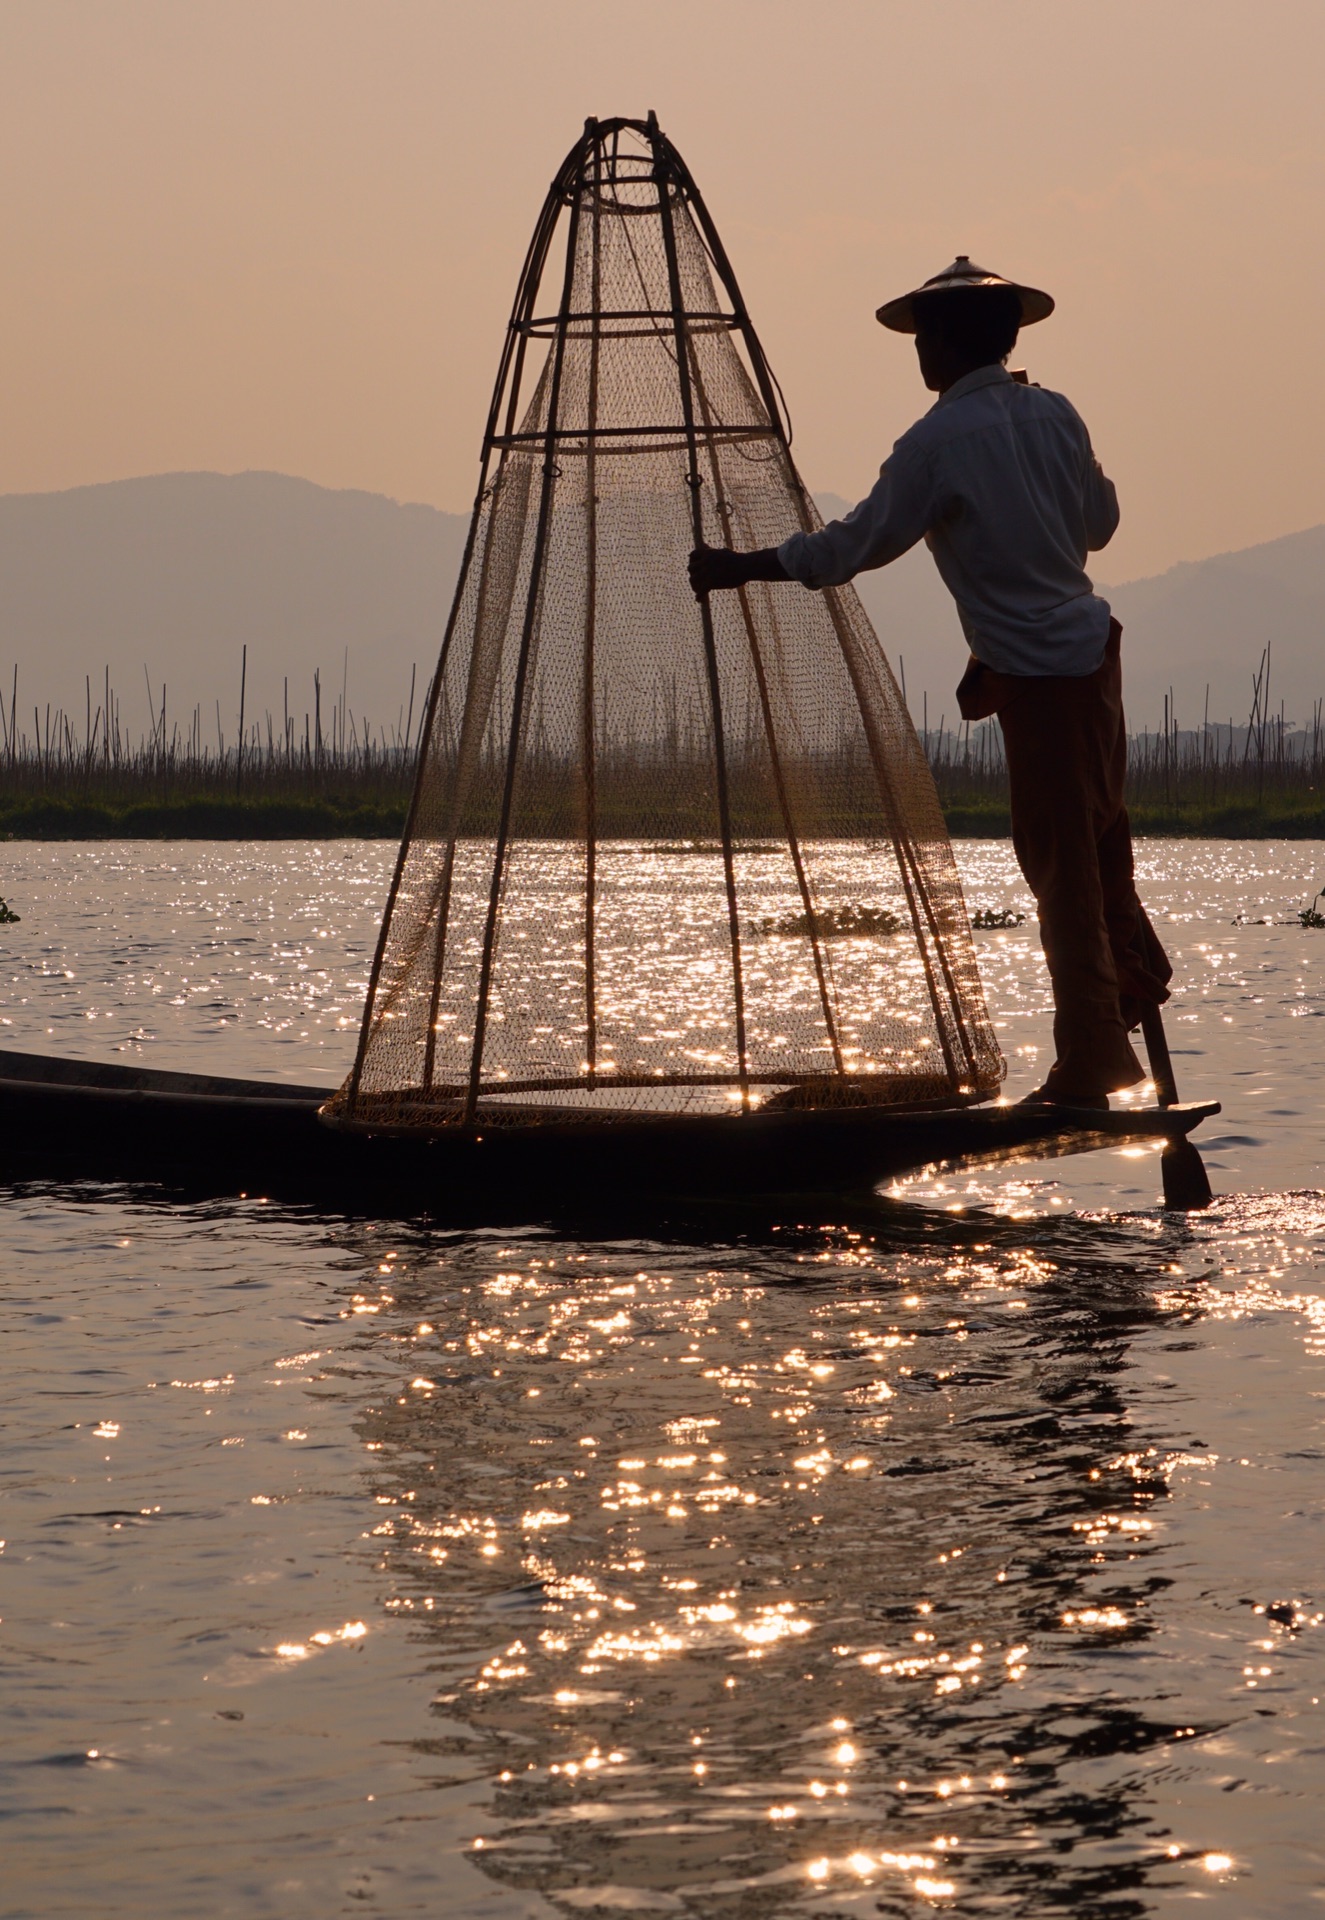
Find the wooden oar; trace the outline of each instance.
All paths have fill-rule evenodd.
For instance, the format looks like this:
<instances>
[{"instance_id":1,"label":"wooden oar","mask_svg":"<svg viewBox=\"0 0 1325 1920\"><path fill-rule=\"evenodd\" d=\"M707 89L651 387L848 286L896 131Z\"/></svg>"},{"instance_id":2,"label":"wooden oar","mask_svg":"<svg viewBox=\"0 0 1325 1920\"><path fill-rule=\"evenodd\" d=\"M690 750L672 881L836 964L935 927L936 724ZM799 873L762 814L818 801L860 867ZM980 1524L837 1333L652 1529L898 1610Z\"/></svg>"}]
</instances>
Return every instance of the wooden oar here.
<instances>
[{"instance_id":1,"label":"wooden oar","mask_svg":"<svg viewBox=\"0 0 1325 1920\"><path fill-rule=\"evenodd\" d=\"M1165 1208L1184 1211L1200 1210L1210 1205L1213 1195L1207 1171L1197 1149L1187 1137L1167 1143L1160 1158ZM1176 1082L1159 1006L1152 1002L1144 1002L1141 1024L1159 1107L1166 1108L1179 1104Z\"/></svg>"}]
</instances>

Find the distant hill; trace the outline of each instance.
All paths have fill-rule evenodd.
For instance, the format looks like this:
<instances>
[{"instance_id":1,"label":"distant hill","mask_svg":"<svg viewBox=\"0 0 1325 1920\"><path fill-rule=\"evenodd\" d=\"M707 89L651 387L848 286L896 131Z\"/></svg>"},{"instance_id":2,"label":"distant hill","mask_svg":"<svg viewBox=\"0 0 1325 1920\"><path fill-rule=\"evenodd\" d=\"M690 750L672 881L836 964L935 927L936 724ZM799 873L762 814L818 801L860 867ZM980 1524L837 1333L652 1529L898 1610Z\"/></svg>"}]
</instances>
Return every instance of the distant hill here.
<instances>
[{"instance_id":1,"label":"distant hill","mask_svg":"<svg viewBox=\"0 0 1325 1920\"><path fill-rule=\"evenodd\" d=\"M1177 566L1158 576L1104 589L1133 645L1124 640L1131 705L1151 718L1161 711L1164 694L1172 683L1179 721L1184 727L1201 723L1206 682L1210 685L1210 718L1244 723L1250 707L1252 678L1266 644L1270 642L1270 703L1276 712L1282 699L1287 717L1309 723L1315 701L1325 694L1325 526L1318 526L1243 550Z\"/></svg>"},{"instance_id":2,"label":"distant hill","mask_svg":"<svg viewBox=\"0 0 1325 1920\"><path fill-rule=\"evenodd\" d=\"M417 662L420 699L436 658L466 532L466 517L354 490L334 491L283 474L167 474L45 494L0 496L0 685L7 699L16 662L21 714L49 702L82 716L88 675L95 709L106 666L133 735L149 721L145 673L157 708L166 683L168 716L184 725L196 702L214 739L218 700L227 737L234 738L242 645L249 647L248 713L280 715L288 675L291 710L300 717L311 707L313 670L322 672L324 712L339 695L348 657L348 696L355 713L390 723L408 699L411 669ZM1211 719L1244 721L1263 645L1273 642L1271 702L1303 721L1325 688L1325 526L1112 588L1101 587L1124 622L1129 716L1136 725L1156 725L1170 684L1183 726L1199 722L1209 681ZM861 579L860 591L891 660L903 666L912 713L951 723L964 650L955 612L926 551L920 547L891 567ZM831 518L849 503L821 494L820 507Z\"/></svg>"},{"instance_id":3,"label":"distant hill","mask_svg":"<svg viewBox=\"0 0 1325 1920\"><path fill-rule=\"evenodd\" d=\"M82 720L89 674L95 710L107 666L129 731L137 737L148 718L147 672L157 709L166 684L168 720L181 722L200 702L205 730L214 741L218 699L226 735L235 737L242 648L248 644L247 712L282 714L283 678L289 677L291 710L300 716L311 707L314 669L322 671L324 713L340 695L348 650L348 698L355 711L385 721L408 699L411 668L417 661L420 699L436 658L468 524L464 517L362 491L335 491L277 473L165 474L54 493L0 496L0 685L8 701L14 663L19 664L18 705L30 733L32 704L61 704Z\"/></svg>"}]
</instances>

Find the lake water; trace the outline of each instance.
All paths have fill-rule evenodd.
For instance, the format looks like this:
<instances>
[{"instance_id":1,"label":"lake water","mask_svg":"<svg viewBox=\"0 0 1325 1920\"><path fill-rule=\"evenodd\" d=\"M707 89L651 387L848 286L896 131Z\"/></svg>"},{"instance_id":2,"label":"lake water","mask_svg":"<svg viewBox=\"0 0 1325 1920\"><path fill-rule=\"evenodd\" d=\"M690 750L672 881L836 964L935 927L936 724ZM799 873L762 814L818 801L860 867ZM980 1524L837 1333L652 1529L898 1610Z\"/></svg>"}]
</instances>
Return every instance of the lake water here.
<instances>
[{"instance_id":1,"label":"lake water","mask_svg":"<svg viewBox=\"0 0 1325 1920\"><path fill-rule=\"evenodd\" d=\"M482 1234L331 1219L254 1203L167 1208L112 1191L6 1190L0 1210L4 1371L0 1602L0 1916L533 1916L1168 1915L1196 1902L1227 1920L1325 1913L1325 1431L1325 936L1285 922L1325 878L1322 846L1166 842L1141 848L1143 887L1179 969L1169 1027L1183 1096L1225 1102L1199 1136L1221 1200L1204 1216L1164 1216L1153 1154L1117 1151L970 1179L918 1180L887 1200L873 1229L581 1242L540 1227ZM156 845L6 846L0 888L23 922L0 931L0 1045L332 1084L346 1066L393 849L381 844ZM1015 1096L1045 1068L1046 980L1030 926L977 937ZM1026 906L1005 843L958 847L972 904Z\"/></svg>"}]
</instances>

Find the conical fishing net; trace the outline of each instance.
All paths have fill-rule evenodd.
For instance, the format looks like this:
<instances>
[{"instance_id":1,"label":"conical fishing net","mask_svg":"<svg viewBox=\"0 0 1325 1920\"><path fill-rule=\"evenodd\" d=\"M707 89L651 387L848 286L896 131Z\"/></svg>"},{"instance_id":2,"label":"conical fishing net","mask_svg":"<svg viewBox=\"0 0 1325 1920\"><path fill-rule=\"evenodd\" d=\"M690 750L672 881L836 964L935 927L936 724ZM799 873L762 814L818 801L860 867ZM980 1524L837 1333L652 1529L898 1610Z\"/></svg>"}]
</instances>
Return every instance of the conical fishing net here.
<instances>
[{"instance_id":1,"label":"conical fishing net","mask_svg":"<svg viewBox=\"0 0 1325 1920\"><path fill-rule=\"evenodd\" d=\"M886 660L854 591L768 583L695 601L684 564L695 543L758 549L820 524L791 459L777 393L716 233L685 165L651 120L591 122L554 181L526 262L497 380L469 543L431 694L417 783L374 965L356 1066L328 1112L342 1123L407 1128L744 1109L762 1105L953 1103L988 1095L1002 1078L959 883L932 779ZM564 268L544 274L564 231Z\"/></svg>"}]
</instances>

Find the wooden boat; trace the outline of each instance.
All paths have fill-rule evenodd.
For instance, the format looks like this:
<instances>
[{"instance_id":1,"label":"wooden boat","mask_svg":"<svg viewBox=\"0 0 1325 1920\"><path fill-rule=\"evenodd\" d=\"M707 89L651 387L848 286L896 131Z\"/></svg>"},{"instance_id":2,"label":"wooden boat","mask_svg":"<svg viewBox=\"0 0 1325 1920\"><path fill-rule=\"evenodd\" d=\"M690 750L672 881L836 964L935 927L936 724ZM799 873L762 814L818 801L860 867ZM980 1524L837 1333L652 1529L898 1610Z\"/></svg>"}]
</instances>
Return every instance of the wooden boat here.
<instances>
[{"instance_id":1,"label":"wooden boat","mask_svg":"<svg viewBox=\"0 0 1325 1920\"><path fill-rule=\"evenodd\" d=\"M990 1103L926 1108L846 1107L706 1116L630 1116L613 1123L570 1115L533 1125L502 1125L500 1113L480 1111L475 1124L449 1126L431 1135L349 1132L322 1125L318 1111L333 1089L70 1060L0 1051L0 1177L9 1180L128 1182L180 1197L259 1196L350 1214L501 1224L687 1202L864 1196L881 1183L929 1167L954 1170L1072 1154L1125 1143L1163 1140L1165 1173L1197 1157L1187 1138L1217 1102L1103 1112ZM1202 1204L1178 1191L1169 1204Z\"/></svg>"}]
</instances>

